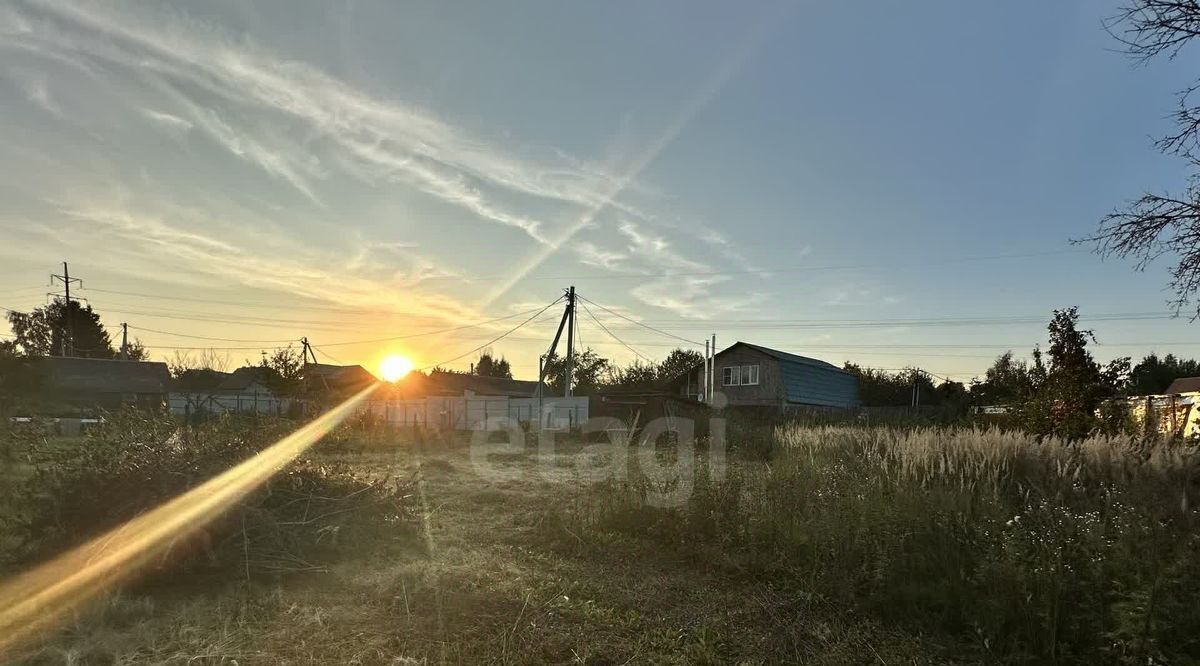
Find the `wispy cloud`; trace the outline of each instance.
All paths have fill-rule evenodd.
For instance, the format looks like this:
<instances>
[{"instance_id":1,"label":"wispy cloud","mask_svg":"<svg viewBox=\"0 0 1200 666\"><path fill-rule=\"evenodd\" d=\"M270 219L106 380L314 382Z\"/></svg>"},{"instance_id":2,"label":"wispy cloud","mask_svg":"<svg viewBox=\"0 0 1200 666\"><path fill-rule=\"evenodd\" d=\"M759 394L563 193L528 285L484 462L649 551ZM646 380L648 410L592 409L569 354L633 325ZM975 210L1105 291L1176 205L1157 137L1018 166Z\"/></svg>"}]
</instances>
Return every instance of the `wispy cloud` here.
<instances>
[{"instance_id":1,"label":"wispy cloud","mask_svg":"<svg viewBox=\"0 0 1200 666\"><path fill-rule=\"evenodd\" d=\"M625 194L648 192L637 180L644 169L674 140L730 80L761 38L762 26L728 56L651 142L642 142L631 156L614 158L612 169L556 150L482 138L453 125L445 116L395 98L384 98L346 84L313 65L286 59L261 48L243 35L233 35L181 13L139 5L60 4L41 0L18 0L0 11L0 54L6 49L76 68L112 89L133 117L190 145L213 146L299 194L295 203L322 209L344 190L345 178L378 190L416 191L475 219L520 231L537 249L518 272L498 286L479 308L483 309L570 240L576 261L603 270L655 273L668 269L695 270L707 265L689 257L700 251L741 261L735 244L696 225L678 225L678 235L691 235L691 243L668 242L655 229L661 218L633 204ZM699 300L708 299L708 310L738 305L713 296L722 279L693 279L674 288L668 280L654 280L630 292L645 303L683 313ZM377 273L421 281L458 274L414 253L407 268ZM594 242L574 239L583 230L598 235ZM369 255L357 259L361 268L375 260Z\"/></svg>"},{"instance_id":2,"label":"wispy cloud","mask_svg":"<svg viewBox=\"0 0 1200 666\"><path fill-rule=\"evenodd\" d=\"M403 182L450 204L460 206L484 219L521 229L538 242L547 242L540 232L542 221L530 219L483 191L494 188L516 195L556 201L571 206L590 207L610 198L602 190L613 179L600 168L561 156L551 164L513 157L415 107L367 95L306 64L280 60L242 40L236 42L212 27L182 16L35 2L9 22L13 47L50 56L86 56L132 72L156 86L174 88L190 106L180 116L202 128L226 148L295 186L309 198L319 198L301 175L308 166L294 163L299 157L259 139L263 127L233 126L231 118L197 100L199 94L218 100L225 109L248 109L301 124L315 146L330 152L330 158L357 167L350 172L375 182Z\"/></svg>"},{"instance_id":3,"label":"wispy cloud","mask_svg":"<svg viewBox=\"0 0 1200 666\"><path fill-rule=\"evenodd\" d=\"M98 245L118 258L161 262L175 271L203 274L226 281L232 280L246 286L335 302L349 307L379 310L382 314L401 314L429 321L460 322L481 318L478 311L442 294L419 292L410 288L430 274L442 274L443 270L423 259L412 261L406 270L396 272L383 281L376 274L377 265L361 258L335 261L278 238L267 239L274 246L260 247L262 237L241 238L235 243L196 229L205 227L175 214L172 221L154 214L134 211L118 204L83 204L60 209L66 220L75 222L71 232L77 241L83 239ZM401 252L401 247L392 247L393 252ZM394 255L390 266L397 266Z\"/></svg>"},{"instance_id":4,"label":"wispy cloud","mask_svg":"<svg viewBox=\"0 0 1200 666\"><path fill-rule=\"evenodd\" d=\"M185 133L194 127L193 123L172 114L147 108L144 108L139 111L143 116L152 121L167 131L175 135L180 135Z\"/></svg>"}]
</instances>

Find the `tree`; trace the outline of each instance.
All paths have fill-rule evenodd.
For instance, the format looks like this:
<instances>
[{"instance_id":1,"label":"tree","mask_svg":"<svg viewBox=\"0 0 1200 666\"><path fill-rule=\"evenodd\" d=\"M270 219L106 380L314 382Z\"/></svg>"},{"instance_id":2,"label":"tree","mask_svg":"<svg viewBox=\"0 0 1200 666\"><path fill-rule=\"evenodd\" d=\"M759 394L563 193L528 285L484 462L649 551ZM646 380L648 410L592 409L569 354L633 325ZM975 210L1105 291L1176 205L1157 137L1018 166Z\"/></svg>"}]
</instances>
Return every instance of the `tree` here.
<instances>
[{"instance_id":1,"label":"tree","mask_svg":"<svg viewBox=\"0 0 1200 666\"><path fill-rule=\"evenodd\" d=\"M42 374L38 370L35 361L19 349L16 341L0 341L0 416L6 417L9 410L28 402L37 399L43 384Z\"/></svg>"},{"instance_id":2,"label":"tree","mask_svg":"<svg viewBox=\"0 0 1200 666\"><path fill-rule=\"evenodd\" d=\"M505 378L512 379L512 375L509 362L503 357L496 360L490 349L482 352L477 363L474 364L473 370L473 374L480 376Z\"/></svg>"},{"instance_id":3,"label":"tree","mask_svg":"<svg viewBox=\"0 0 1200 666\"><path fill-rule=\"evenodd\" d=\"M1033 391L1034 382L1029 364L1022 360L1014 359L1012 351L1007 351L996 359L991 367L986 371L984 379L972 381L971 392L972 401L981 405L1007 404L1027 399Z\"/></svg>"},{"instance_id":4,"label":"tree","mask_svg":"<svg viewBox=\"0 0 1200 666\"><path fill-rule=\"evenodd\" d=\"M1188 163L1193 172L1182 192L1174 195L1147 193L1104 217L1094 235L1074 242L1091 244L1099 255L1135 259L1135 269L1140 270L1163 255L1174 255L1178 260L1171 270L1170 286L1175 296L1169 302L1177 313L1195 303L1192 319L1200 318L1200 301L1194 298L1200 286L1200 138L1200 106L1193 98L1200 86L1197 82L1179 94L1177 111L1172 115L1177 127L1172 134L1160 138L1155 145L1161 152L1179 157ZM1200 3L1193 0L1131 0L1119 13L1106 22L1107 29L1135 60L1146 61L1164 55L1169 59L1200 34Z\"/></svg>"},{"instance_id":5,"label":"tree","mask_svg":"<svg viewBox=\"0 0 1200 666\"><path fill-rule=\"evenodd\" d=\"M126 360L139 361L145 361L149 359L149 351L139 339L136 338L127 344L125 354ZM117 355L120 356L119 350Z\"/></svg>"},{"instance_id":6,"label":"tree","mask_svg":"<svg viewBox=\"0 0 1200 666\"><path fill-rule=\"evenodd\" d=\"M296 393L299 389L303 374L304 362L303 351L289 346L285 348L277 349L270 355L264 354L259 366L268 371L264 380L268 387L278 395L288 395Z\"/></svg>"},{"instance_id":7,"label":"tree","mask_svg":"<svg viewBox=\"0 0 1200 666\"><path fill-rule=\"evenodd\" d=\"M917 368L912 368L895 372L860 366L847 362L843 368L856 375L859 381L859 400L865 406L911 406L913 402L913 388L915 384L919 389L921 405L939 404L935 386L929 374Z\"/></svg>"},{"instance_id":8,"label":"tree","mask_svg":"<svg viewBox=\"0 0 1200 666\"><path fill-rule=\"evenodd\" d=\"M72 345L73 355L79 357L109 359L117 357L117 352L113 349L110 336L101 324L99 314L94 311L90 305L82 306L79 301L71 300L68 306L63 300L57 300L43 307L37 308L28 313L9 312L8 319L15 336L17 344L26 356L62 356L66 347L65 342L69 329Z\"/></svg>"},{"instance_id":9,"label":"tree","mask_svg":"<svg viewBox=\"0 0 1200 666\"><path fill-rule=\"evenodd\" d=\"M614 367L609 371L606 381L606 386L613 388L634 389L653 389L661 377L659 367L636 359L624 368Z\"/></svg>"},{"instance_id":10,"label":"tree","mask_svg":"<svg viewBox=\"0 0 1200 666\"><path fill-rule=\"evenodd\" d=\"M669 381L681 376L705 362L703 354L689 349L676 348L670 352L664 360L659 363L657 375L660 381Z\"/></svg>"},{"instance_id":11,"label":"tree","mask_svg":"<svg viewBox=\"0 0 1200 666\"><path fill-rule=\"evenodd\" d=\"M608 360L600 356L591 347L580 352L576 352L574 359L573 377L576 394L587 394L593 392L602 385L611 365ZM548 356L545 362L545 369L546 383L549 393L562 393L565 385L565 358L555 355Z\"/></svg>"},{"instance_id":12,"label":"tree","mask_svg":"<svg viewBox=\"0 0 1200 666\"><path fill-rule=\"evenodd\" d=\"M1096 342L1093 331L1079 329L1077 307L1062 310L1056 310L1048 327L1049 337L1048 364L1042 365L1040 349L1035 349L1035 368L1031 375L1035 393L1020 411L1027 428L1038 434L1054 434L1072 439L1084 438L1099 426L1097 411L1103 399L1120 394L1128 383L1129 358L1119 358L1102 367L1095 361L1087 347L1089 341Z\"/></svg>"},{"instance_id":13,"label":"tree","mask_svg":"<svg viewBox=\"0 0 1200 666\"><path fill-rule=\"evenodd\" d=\"M1200 376L1200 362L1193 360L1187 360L1176 358L1172 353L1160 358L1153 353L1146 356L1135 366L1131 370L1129 392L1134 395L1150 395L1163 393L1175 379L1189 377Z\"/></svg>"}]
</instances>

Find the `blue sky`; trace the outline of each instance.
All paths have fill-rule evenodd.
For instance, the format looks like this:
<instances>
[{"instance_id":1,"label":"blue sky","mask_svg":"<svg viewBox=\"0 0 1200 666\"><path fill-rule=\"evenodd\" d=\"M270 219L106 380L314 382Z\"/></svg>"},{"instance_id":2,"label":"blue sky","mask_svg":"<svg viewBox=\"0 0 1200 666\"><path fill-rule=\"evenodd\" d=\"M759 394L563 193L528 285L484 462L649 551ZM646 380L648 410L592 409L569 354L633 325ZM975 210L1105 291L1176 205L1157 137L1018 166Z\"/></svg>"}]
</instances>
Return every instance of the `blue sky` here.
<instances>
[{"instance_id":1,"label":"blue sky","mask_svg":"<svg viewBox=\"0 0 1200 666\"><path fill-rule=\"evenodd\" d=\"M1084 315L1166 312L1165 263L1142 273L1069 245L1122 200L1183 183L1184 164L1155 153L1150 138L1166 130L1175 92L1195 77L1194 54L1135 67L1100 26L1116 6L1093 2L919 3L416 3L364 2L58 3L18 0L0 8L0 286L0 306L23 309L44 303L46 275L68 259L87 297L111 325L125 320L159 358L192 345L224 347L235 363L259 355L255 349L306 335L336 359L374 366L384 353L406 353L423 365L450 359L501 333L522 319L388 343L342 344L430 331L522 312L554 299L568 283L598 304L694 341L716 332L721 346L740 339L823 358L886 367L915 365L966 380L1008 346L1022 353L1046 336L1040 321L911 326L889 320L1048 316L1053 308L1078 304ZM1156 350L1195 354L1195 325L1181 319L1095 320L1102 359ZM552 331L548 315L494 346L528 377ZM596 310L610 330L647 357L662 357L674 341ZM582 342L623 363L634 357L583 314Z\"/></svg>"}]
</instances>

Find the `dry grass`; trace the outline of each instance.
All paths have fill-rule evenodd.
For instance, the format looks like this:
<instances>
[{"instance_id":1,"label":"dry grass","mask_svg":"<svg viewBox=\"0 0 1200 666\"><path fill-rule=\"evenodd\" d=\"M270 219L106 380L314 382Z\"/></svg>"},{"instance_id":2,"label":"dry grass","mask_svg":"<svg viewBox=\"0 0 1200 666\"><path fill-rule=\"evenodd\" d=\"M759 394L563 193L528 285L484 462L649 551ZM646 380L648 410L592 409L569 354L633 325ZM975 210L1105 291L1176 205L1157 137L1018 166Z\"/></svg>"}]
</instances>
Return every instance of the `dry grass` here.
<instances>
[{"instance_id":1,"label":"dry grass","mask_svg":"<svg viewBox=\"0 0 1200 666\"><path fill-rule=\"evenodd\" d=\"M425 537L418 544L406 535L379 534L326 573L245 581L164 581L153 588L129 589L86 614L22 658L26 664L244 664L573 663L602 664L649 663L878 663L877 652L889 663L927 663L928 646L908 634L832 607L817 597L764 581L750 581L723 572L698 570L676 556L629 539L615 539L604 550L579 549L580 540L555 518L557 508L577 504L598 491L595 482L577 472L609 454L604 447L577 447L546 459L499 449L484 475L462 442L401 441L327 454L330 460L352 463L376 475L418 474Z\"/></svg>"},{"instance_id":2,"label":"dry grass","mask_svg":"<svg viewBox=\"0 0 1200 666\"><path fill-rule=\"evenodd\" d=\"M657 508L651 499L667 485L662 478L638 478L612 484L561 513L563 525L581 538L580 550L601 548L615 537L641 540L643 549L676 552L698 571L715 570L806 591L841 609L854 609L873 620L931 637L954 659L1023 663L1066 662L1190 663L1200 657L1200 613L1191 606L1200 595L1200 519L1194 496L1200 488L1200 458L1195 445L1098 437L1074 444L995 430L822 428L780 428L770 462L737 462L722 470L700 462L687 503Z\"/></svg>"}]
</instances>

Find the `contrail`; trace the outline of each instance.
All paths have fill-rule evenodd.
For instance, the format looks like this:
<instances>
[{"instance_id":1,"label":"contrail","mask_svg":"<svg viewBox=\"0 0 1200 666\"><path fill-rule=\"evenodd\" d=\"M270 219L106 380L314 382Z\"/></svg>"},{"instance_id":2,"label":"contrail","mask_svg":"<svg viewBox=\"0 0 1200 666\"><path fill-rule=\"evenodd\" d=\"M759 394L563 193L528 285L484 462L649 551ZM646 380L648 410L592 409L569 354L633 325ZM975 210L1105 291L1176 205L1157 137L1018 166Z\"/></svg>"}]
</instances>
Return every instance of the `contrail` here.
<instances>
[{"instance_id":1,"label":"contrail","mask_svg":"<svg viewBox=\"0 0 1200 666\"><path fill-rule=\"evenodd\" d=\"M597 203L587 210L558 237L539 247L533 255L519 266L514 274L496 287L480 304L481 309L488 307L514 287L518 282L558 251L575 235L594 220L596 216L613 202L628 185L672 143L699 112L706 108L741 68L762 42L768 30L778 24L778 20L788 7L784 4L772 12L767 12L749 33L695 93L687 99L673 120L658 137L637 154L620 176L612 181Z\"/></svg>"},{"instance_id":2,"label":"contrail","mask_svg":"<svg viewBox=\"0 0 1200 666\"><path fill-rule=\"evenodd\" d=\"M197 487L79 547L0 585L0 658L21 643L52 627L74 610L133 575L168 549L175 538L209 523L327 434L350 414L380 384L374 383L328 412L244 462Z\"/></svg>"}]
</instances>

